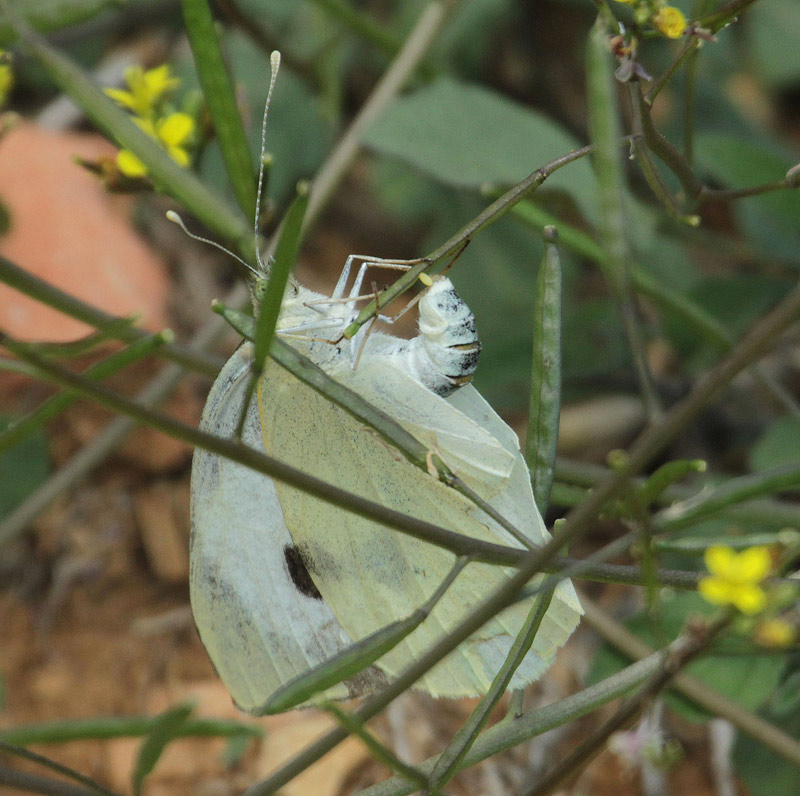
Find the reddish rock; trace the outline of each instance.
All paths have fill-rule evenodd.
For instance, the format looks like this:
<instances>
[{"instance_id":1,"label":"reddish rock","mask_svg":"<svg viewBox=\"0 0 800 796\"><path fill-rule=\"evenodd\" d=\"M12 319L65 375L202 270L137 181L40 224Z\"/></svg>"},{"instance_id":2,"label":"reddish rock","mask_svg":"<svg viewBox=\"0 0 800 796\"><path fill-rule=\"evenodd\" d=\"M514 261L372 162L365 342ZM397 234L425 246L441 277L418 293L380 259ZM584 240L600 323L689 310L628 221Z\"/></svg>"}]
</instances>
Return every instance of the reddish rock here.
<instances>
[{"instance_id":1,"label":"reddish rock","mask_svg":"<svg viewBox=\"0 0 800 796\"><path fill-rule=\"evenodd\" d=\"M57 133L23 122L0 140L0 196L10 215L11 229L0 240L0 254L39 277L114 315L141 314L143 325L155 330L166 327L167 278L159 258L135 232L130 222L130 199L110 196L97 178L72 161L75 155L92 160L115 153L113 146L96 135ZM15 336L28 340L69 341L91 332L87 326L0 284L0 326Z\"/></svg>"}]
</instances>

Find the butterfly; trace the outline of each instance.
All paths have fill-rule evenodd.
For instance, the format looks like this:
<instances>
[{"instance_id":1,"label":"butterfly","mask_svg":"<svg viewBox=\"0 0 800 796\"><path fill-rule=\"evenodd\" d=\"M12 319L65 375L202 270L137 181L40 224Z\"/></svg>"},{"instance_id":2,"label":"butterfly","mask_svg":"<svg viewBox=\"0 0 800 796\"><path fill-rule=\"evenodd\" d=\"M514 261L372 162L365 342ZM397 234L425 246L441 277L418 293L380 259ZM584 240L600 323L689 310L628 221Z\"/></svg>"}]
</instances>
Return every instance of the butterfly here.
<instances>
[{"instance_id":1,"label":"butterfly","mask_svg":"<svg viewBox=\"0 0 800 796\"><path fill-rule=\"evenodd\" d=\"M195 450L191 486L190 595L196 626L210 657L238 707L258 714L277 690L349 649L354 643L407 616L429 600L452 570L455 554L334 505L205 450ZM536 545L550 539L534 500L528 471L515 434L470 384L480 349L473 315L446 276L432 279L418 300L419 333L409 341L365 325L351 340L341 335L358 314L359 293L368 268L386 263L351 255L330 298L290 281L275 331L332 377L384 412L440 458L462 481ZM268 358L258 381L256 399L250 401L252 346L245 342L229 359L210 390L200 428L224 438L234 438L243 412L243 443L356 495L476 539L521 547L520 542L465 496L411 463L369 428ZM472 562L462 570L420 625L366 669L324 689L327 698L347 698L372 692L396 676L508 578L510 569ZM536 596L510 606L476 632L415 684L434 696L457 697L484 694L506 657ZM540 677L580 620L581 608L571 582L560 581L531 648L510 682L517 689ZM348 291L352 263L359 259L363 262Z\"/></svg>"}]
</instances>

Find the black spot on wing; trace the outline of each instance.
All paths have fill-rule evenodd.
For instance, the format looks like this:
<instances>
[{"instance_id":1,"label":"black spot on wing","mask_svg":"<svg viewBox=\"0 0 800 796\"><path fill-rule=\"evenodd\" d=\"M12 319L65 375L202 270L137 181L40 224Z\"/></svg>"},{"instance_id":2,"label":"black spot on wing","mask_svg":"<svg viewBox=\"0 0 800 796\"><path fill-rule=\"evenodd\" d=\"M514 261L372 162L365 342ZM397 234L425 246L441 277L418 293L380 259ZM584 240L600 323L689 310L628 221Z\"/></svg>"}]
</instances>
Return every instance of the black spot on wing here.
<instances>
[{"instance_id":1,"label":"black spot on wing","mask_svg":"<svg viewBox=\"0 0 800 796\"><path fill-rule=\"evenodd\" d=\"M307 597L315 599L322 600L322 596L318 590L311 577L305 562L299 549L291 544L284 547L284 556L289 574L295 586L299 592Z\"/></svg>"}]
</instances>

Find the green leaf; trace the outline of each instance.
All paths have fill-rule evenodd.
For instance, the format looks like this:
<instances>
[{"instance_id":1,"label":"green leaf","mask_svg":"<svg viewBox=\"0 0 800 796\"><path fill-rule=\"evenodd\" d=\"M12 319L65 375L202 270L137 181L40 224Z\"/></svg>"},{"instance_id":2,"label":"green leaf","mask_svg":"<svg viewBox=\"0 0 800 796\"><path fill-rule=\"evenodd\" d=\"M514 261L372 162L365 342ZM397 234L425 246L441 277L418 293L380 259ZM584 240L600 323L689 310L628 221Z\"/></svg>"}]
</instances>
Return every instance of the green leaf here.
<instances>
[{"instance_id":1,"label":"green leaf","mask_svg":"<svg viewBox=\"0 0 800 796\"><path fill-rule=\"evenodd\" d=\"M144 778L151 773L166 747L171 741L180 736L185 725L194 710L192 705L183 704L168 710L155 719L151 730L140 748L132 776L134 794L140 796Z\"/></svg>"},{"instance_id":2,"label":"green leaf","mask_svg":"<svg viewBox=\"0 0 800 796\"><path fill-rule=\"evenodd\" d=\"M255 173L243 124L237 105L234 88L226 66L214 26L214 21L207 0L182 0L183 14L197 72L203 88L203 94L214 124L214 129L239 206L248 218L254 215L256 206Z\"/></svg>"},{"instance_id":3,"label":"green leaf","mask_svg":"<svg viewBox=\"0 0 800 796\"><path fill-rule=\"evenodd\" d=\"M384 155L399 158L448 185L477 189L485 183L514 184L539 167L579 146L578 142L566 131L548 118L483 87L440 78L424 88L399 98L367 130L363 143ZM588 162L579 161L557 172L546 181L544 188L559 188L571 194L587 213L594 193L594 180Z\"/></svg>"},{"instance_id":4,"label":"green leaf","mask_svg":"<svg viewBox=\"0 0 800 796\"><path fill-rule=\"evenodd\" d=\"M720 651L707 654L687 667L686 672L700 679L711 688L748 710L757 710L766 702L778 684L784 664L784 656L772 654L731 655ZM642 612L625 621L626 627L651 646L662 647L677 637L690 616L713 614L716 610L694 593L679 593L661 603L656 621ZM587 682L596 682L625 667L628 663L627 658L605 644L597 653ZM710 714L671 691L666 698L673 709L691 721L704 721L710 719Z\"/></svg>"},{"instance_id":5,"label":"green leaf","mask_svg":"<svg viewBox=\"0 0 800 796\"><path fill-rule=\"evenodd\" d=\"M786 173L796 162L790 153L782 151L763 135L749 140L729 133L700 133L696 139L696 157L698 165L726 188L739 189L783 179ZM800 189L775 191L761 195L737 200L732 206L745 234L770 257L778 257L800 265L800 227L797 222L800 217Z\"/></svg>"},{"instance_id":6,"label":"green leaf","mask_svg":"<svg viewBox=\"0 0 800 796\"><path fill-rule=\"evenodd\" d=\"M788 416L780 418L773 423L769 427L754 445L750 455L750 466L753 471L769 470L782 465L796 464L800 459L800 421L795 417Z\"/></svg>"},{"instance_id":7,"label":"green leaf","mask_svg":"<svg viewBox=\"0 0 800 796\"><path fill-rule=\"evenodd\" d=\"M755 3L747 15L746 33L749 43L754 67L761 78L773 87L784 87L791 83L800 81L800 61L797 57L797 44L800 39L800 7L796 0L772 0L767 3Z\"/></svg>"},{"instance_id":8,"label":"green leaf","mask_svg":"<svg viewBox=\"0 0 800 796\"><path fill-rule=\"evenodd\" d=\"M97 15L103 9L116 4L115 0L9 0L10 10L22 18L35 30L42 33L47 33L88 20ZM8 25L0 22L0 46L6 46L17 38Z\"/></svg>"},{"instance_id":9,"label":"green leaf","mask_svg":"<svg viewBox=\"0 0 800 796\"><path fill-rule=\"evenodd\" d=\"M744 332L748 325L774 305L785 295L787 287L785 283L774 278L758 274L739 274L732 273L724 276L702 277L686 290L687 297L703 309L733 336L737 337ZM686 357L691 356L690 366L696 367L709 366L719 355L719 345L707 345L704 338L700 337L695 329L676 316L668 316L664 318L663 328L674 347Z\"/></svg>"},{"instance_id":10,"label":"green leaf","mask_svg":"<svg viewBox=\"0 0 800 796\"><path fill-rule=\"evenodd\" d=\"M798 769L784 758L776 754L747 735L742 734L738 736L733 755L736 770L744 780L752 796L798 796ZM794 672L774 693L765 709L759 713L762 717L792 737L800 737L800 673Z\"/></svg>"},{"instance_id":11,"label":"green leaf","mask_svg":"<svg viewBox=\"0 0 800 796\"><path fill-rule=\"evenodd\" d=\"M289 277L295 263L300 244L302 227L308 203L308 187L304 185L298 189L298 195L289 208L284 218L275 252L275 257L263 293L260 299L254 339L254 362L256 370L260 373L263 368L275 331Z\"/></svg>"},{"instance_id":12,"label":"green leaf","mask_svg":"<svg viewBox=\"0 0 800 796\"><path fill-rule=\"evenodd\" d=\"M49 472L48 440L45 431L39 429L20 441L0 456L0 518L6 516L45 481ZM10 425L12 418L8 416L0 416L0 431L4 431Z\"/></svg>"}]
</instances>

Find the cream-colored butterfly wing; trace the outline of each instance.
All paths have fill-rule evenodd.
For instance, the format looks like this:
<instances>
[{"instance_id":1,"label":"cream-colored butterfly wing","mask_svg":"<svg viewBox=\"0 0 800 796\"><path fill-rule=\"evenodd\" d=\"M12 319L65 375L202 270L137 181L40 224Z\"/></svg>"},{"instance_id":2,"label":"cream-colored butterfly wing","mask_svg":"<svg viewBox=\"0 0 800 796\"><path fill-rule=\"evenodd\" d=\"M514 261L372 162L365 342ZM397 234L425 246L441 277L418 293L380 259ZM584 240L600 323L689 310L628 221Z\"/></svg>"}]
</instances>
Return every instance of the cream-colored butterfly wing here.
<instances>
[{"instance_id":1,"label":"cream-colored butterfly wing","mask_svg":"<svg viewBox=\"0 0 800 796\"><path fill-rule=\"evenodd\" d=\"M479 539L508 542L505 531L478 520L473 503L408 462L370 430L271 362L259 384L259 403L265 450L298 468L378 503ZM289 530L315 583L347 633L356 640L413 611L431 595L453 565L454 555L326 503L287 485L277 484L277 491ZM446 658L417 684L435 696L467 696L485 692L503 661L531 605L530 601L509 608ZM389 675L395 675L450 630L509 575L505 569L484 564L470 564L423 624L376 664ZM551 662L557 646L567 638L577 622L580 610L566 589L566 600L558 599L558 610L549 610L533 646L510 685L518 688L539 677ZM412 406L420 419L445 400L418 385L423 392L396 396L396 401ZM475 440L474 460L480 461L482 435ZM394 365L387 361L376 372L391 373ZM369 399L371 390L359 381L357 389ZM502 504L509 499L502 490L493 498ZM531 510L538 516L530 496Z\"/></svg>"},{"instance_id":2,"label":"cream-colored butterfly wing","mask_svg":"<svg viewBox=\"0 0 800 796\"><path fill-rule=\"evenodd\" d=\"M514 454L485 427L460 411L454 410L448 401L436 395L405 371L400 358L389 356L370 356L368 347L355 371L345 363L330 374L343 382L402 426L420 442L441 455L449 467L460 475L463 481L485 499L498 493L505 485L515 464ZM469 389L472 393L475 389L467 386L457 389L454 395Z\"/></svg>"},{"instance_id":3,"label":"cream-colored butterfly wing","mask_svg":"<svg viewBox=\"0 0 800 796\"><path fill-rule=\"evenodd\" d=\"M246 467L198 448L192 466L190 598L199 634L215 666L237 704L246 711L256 710L281 685L350 645L350 640L322 599L302 593L289 570L293 546L272 480ZM210 391L200 427L224 438L234 438L249 380L250 345L242 345L227 362ZM244 443L263 451L257 406L253 400L243 430ZM357 685L338 685L327 692L332 698L344 698L359 690Z\"/></svg>"}]
</instances>

